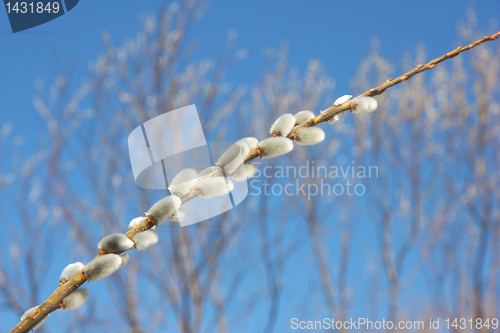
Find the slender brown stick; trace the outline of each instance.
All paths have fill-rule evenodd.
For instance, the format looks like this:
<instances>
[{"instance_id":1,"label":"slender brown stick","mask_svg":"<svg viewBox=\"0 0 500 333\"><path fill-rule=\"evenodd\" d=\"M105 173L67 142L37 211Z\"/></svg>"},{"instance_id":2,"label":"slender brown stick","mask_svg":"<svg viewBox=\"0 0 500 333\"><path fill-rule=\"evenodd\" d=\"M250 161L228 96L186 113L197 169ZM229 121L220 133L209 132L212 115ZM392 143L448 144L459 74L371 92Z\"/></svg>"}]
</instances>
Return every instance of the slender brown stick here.
<instances>
[{"instance_id":1,"label":"slender brown stick","mask_svg":"<svg viewBox=\"0 0 500 333\"><path fill-rule=\"evenodd\" d=\"M38 309L21 321L10 333L26 333L46 316L60 307L62 300L73 291L82 285L87 279L83 273L75 276L64 284L60 285L52 294L49 298L40 305ZM382 94L385 90L410 78L417 74L435 67L435 65L447 59L452 58L462 52L470 49L484 42L494 40L500 37L500 31L490 36L486 36L466 46L460 47L442 56L431 61L424 65L419 65L412 70L394 79L388 80L377 87L370 89L359 96L373 96ZM333 105L324 112L302 124L295 126L288 136L292 140L296 138L293 135L299 127L310 127L327 120L335 115L345 111L349 110L353 107L349 101L339 106ZM151 218L146 218L140 224L128 230L126 235L130 240L139 232L149 229L156 224ZM187 194L181 197L182 204L198 196L196 187ZM251 150L244 163L246 163L260 156L260 147ZM215 176L219 174L219 169L206 177Z\"/></svg>"}]
</instances>

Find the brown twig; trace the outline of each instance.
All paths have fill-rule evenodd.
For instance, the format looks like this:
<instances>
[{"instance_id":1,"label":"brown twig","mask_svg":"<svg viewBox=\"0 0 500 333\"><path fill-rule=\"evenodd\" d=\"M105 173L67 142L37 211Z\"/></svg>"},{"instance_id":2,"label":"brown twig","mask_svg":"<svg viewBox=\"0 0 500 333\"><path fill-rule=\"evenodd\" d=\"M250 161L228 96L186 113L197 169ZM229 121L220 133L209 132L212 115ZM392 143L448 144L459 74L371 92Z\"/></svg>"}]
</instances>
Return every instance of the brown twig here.
<instances>
[{"instance_id":1,"label":"brown twig","mask_svg":"<svg viewBox=\"0 0 500 333\"><path fill-rule=\"evenodd\" d=\"M39 306L37 310L17 324L11 333L25 333L29 331L44 318L52 312L60 308L60 304L64 298L83 284L87 279L83 273L75 276L65 283L60 285L52 294L52 295ZM374 96L382 94L385 90L410 78L426 70L434 68L436 64L453 57L464 51L468 50L484 42L494 40L500 37L500 31L492 35L484 37L466 46L460 47L442 56L431 61L424 65L419 65L412 70L394 79L388 80L377 87L370 89L359 96ZM295 126L288 136L291 140L296 139L294 135L298 127L310 127L327 120L339 113L352 109L352 105L349 101L339 106L333 105L324 112L302 124ZM127 231L126 235L130 240L139 232L149 229L155 225L155 221L150 218L146 218L141 223ZM246 163L262 155L258 146L251 151L245 161ZM198 195L196 188L185 195L181 197L182 203L189 201ZM207 176L210 177L216 175L220 171L218 170Z\"/></svg>"}]
</instances>

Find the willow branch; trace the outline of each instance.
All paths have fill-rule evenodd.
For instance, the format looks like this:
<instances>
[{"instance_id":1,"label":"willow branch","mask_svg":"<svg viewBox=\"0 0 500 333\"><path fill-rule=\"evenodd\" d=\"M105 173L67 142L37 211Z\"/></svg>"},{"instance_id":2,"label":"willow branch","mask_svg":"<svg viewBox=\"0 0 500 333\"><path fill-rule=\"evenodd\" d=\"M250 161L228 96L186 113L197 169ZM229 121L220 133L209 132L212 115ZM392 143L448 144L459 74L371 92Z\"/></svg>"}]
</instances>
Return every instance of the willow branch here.
<instances>
[{"instance_id":1,"label":"willow branch","mask_svg":"<svg viewBox=\"0 0 500 333\"><path fill-rule=\"evenodd\" d=\"M43 302L37 309L18 324L10 333L26 333L35 325L52 312L60 308L60 305L64 298L88 280L82 272L57 288L48 299ZM423 65L419 65L412 70L396 78L388 80L377 87L369 90L358 96L374 96L382 94L385 90L414 76L425 71L434 68L439 63L456 56L462 52L471 49L484 42L494 40L500 37L500 31L492 35L484 37L466 46L459 47L452 51ZM329 119L335 115L352 109L353 105L349 101L338 106L333 105L322 113L302 124L296 125L288 136L292 140L296 139L295 133L298 127L309 127L314 126ZM144 219L141 223L131 228L126 232L126 236L131 240L137 233L151 228L156 225L155 221L150 217ZM258 147L251 150L244 162L246 163L262 155L261 149ZM181 197L182 204L200 195L195 188ZM221 175L220 169L206 176L206 178Z\"/></svg>"},{"instance_id":2,"label":"willow branch","mask_svg":"<svg viewBox=\"0 0 500 333\"><path fill-rule=\"evenodd\" d=\"M482 43L494 40L500 37L500 31L492 35L483 37L483 38L465 46L459 47L452 51L447 53L440 57L436 58L425 64L416 66L414 69L396 78L387 80L382 84L375 88L373 88L358 96L370 96L370 97L382 94L385 90L410 78L418 74L435 67L435 65L446 60L454 57L461 53L461 52L469 50ZM339 106L333 105L322 113L302 124L295 126L288 136L292 141L297 128L302 127L310 127L330 119L335 115L352 109L352 105L349 101Z\"/></svg>"}]
</instances>

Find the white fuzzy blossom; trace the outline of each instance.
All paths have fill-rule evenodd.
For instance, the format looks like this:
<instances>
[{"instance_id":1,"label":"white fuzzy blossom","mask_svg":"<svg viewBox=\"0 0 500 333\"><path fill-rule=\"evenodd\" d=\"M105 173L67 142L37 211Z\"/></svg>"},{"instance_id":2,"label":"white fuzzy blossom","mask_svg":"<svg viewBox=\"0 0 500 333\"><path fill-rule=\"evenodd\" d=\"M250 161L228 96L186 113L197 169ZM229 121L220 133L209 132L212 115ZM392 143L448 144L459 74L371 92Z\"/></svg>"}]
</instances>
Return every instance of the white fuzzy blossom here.
<instances>
[{"instance_id":1,"label":"white fuzzy blossom","mask_svg":"<svg viewBox=\"0 0 500 333\"><path fill-rule=\"evenodd\" d=\"M131 220L129 224L129 228L132 228L138 225L147 218L143 216L139 216L141 217L137 217Z\"/></svg>"},{"instance_id":2,"label":"white fuzzy blossom","mask_svg":"<svg viewBox=\"0 0 500 333\"><path fill-rule=\"evenodd\" d=\"M240 143L238 144L234 144L229 147L221 156L216 163L221 167L223 167L226 174L232 174L239 166L243 164L244 160L243 154L245 151L247 156L249 151L248 145L244 143ZM242 153L242 147L244 147L244 151Z\"/></svg>"},{"instance_id":3,"label":"white fuzzy blossom","mask_svg":"<svg viewBox=\"0 0 500 333\"><path fill-rule=\"evenodd\" d=\"M106 254L95 258L90 262L84 266L83 271L88 280L92 282L103 278L113 273L121 267L122 263L122 259L119 255L113 254Z\"/></svg>"},{"instance_id":4,"label":"white fuzzy blossom","mask_svg":"<svg viewBox=\"0 0 500 333\"><path fill-rule=\"evenodd\" d=\"M64 268L60 276L60 283L65 283L74 276L82 271L84 264L80 262L70 264Z\"/></svg>"},{"instance_id":5,"label":"white fuzzy blossom","mask_svg":"<svg viewBox=\"0 0 500 333\"><path fill-rule=\"evenodd\" d=\"M125 234L119 233L115 233L105 237L99 242L98 247L101 250L111 253L120 253L128 250L132 248L134 244Z\"/></svg>"},{"instance_id":6,"label":"white fuzzy blossom","mask_svg":"<svg viewBox=\"0 0 500 333\"><path fill-rule=\"evenodd\" d=\"M180 196L187 194L195 185L198 180L198 174L196 170L189 168L181 171L173 178L169 185L168 189L174 194Z\"/></svg>"},{"instance_id":7,"label":"white fuzzy blossom","mask_svg":"<svg viewBox=\"0 0 500 333\"><path fill-rule=\"evenodd\" d=\"M148 218L144 216L140 216L140 217L133 218L129 224L129 229L137 226L145 220ZM150 228L154 230L156 227L157 226L153 226Z\"/></svg>"},{"instance_id":8,"label":"white fuzzy blossom","mask_svg":"<svg viewBox=\"0 0 500 333\"><path fill-rule=\"evenodd\" d=\"M295 117L291 114L286 113L288 114L284 114L277 119L272 126L270 130L270 134L274 136L281 136L286 137L290 132L293 128L295 124Z\"/></svg>"},{"instance_id":9,"label":"white fuzzy blossom","mask_svg":"<svg viewBox=\"0 0 500 333\"><path fill-rule=\"evenodd\" d=\"M243 166L237 169L235 173L231 176L235 181L244 181L250 178L254 177L258 170L258 164L254 163L248 163Z\"/></svg>"},{"instance_id":10,"label":"white fuzzy blossom","mask_svg":"<svg viewBox=\"0 0 500 333\"><path fill-rule=\"evenodd\" d=\"M121 265L120 265L119 269L123 268L128 262L129 260L129 255L127 252L126 254L120 255L120 257L122 261Z\"/></svg>"},{"instance_id":11,"label":"white fuzzy blossom","mask_svg":"<svg viewBox=\"0 0 500 333\"><path fill-rule=\"evenodd\" d=\"M261 141L258 145L261 150L261 156L265 158L269 158L271 157L283 155L288 153L293 150L293 143L290 139L282 137L271 137Z\"/></svg>"},{"instance_id":12,"label":"white fuzzy blossom","mask_svg":"<svg viewBox=\"0 0 500 333\"><path fill-rule=\"evenodd\" d=\"M300 145L313 145L318 143L324 140L325 136L325 135L324 131L320 128L316 127L302 127L298 128L295 134L297 135L296 143Z\"/></svg>"},{"instance_id":13,"label":"white fuzzy blossom","mask_svg":"<svg viewBox=\"0 0 500 333\"><path fill-rule=\"evenodd\" d=\"M340 97L332 104L335 106L339 106L348 101L352 98L352 95L344 95Z\"/></svg>"},{"instance_id":14,"label":"white fuzzy blossom","mask_svg":"<svg viewBox=\"0 0 500 333\"><path fill-rule=\"evenodd\" d=\"M182 209L178 209L175 214L173 214L170 218L169 216L169 220L173 221L182 222L186 219L186 212Z\"/></svg>"},{"instance_id":15,"label":"white fuzzy blossom","mask_svg":"<svg viewBox=\"0 0 500 333\"><path fill-rule=\"evenodd\" d=\"M332 125L339 121L342 117L344 113L345 112L341 112L336 114L325 122L331 125ZM326 110L320 112L324 113Z\"/></svg>"},{"instance_id":16,"label":"white fuzzy blossom","mask_svg":"<svg viewBox=\"0 0 500 333\"><path fill-rule=\"evenodd\" d=\"M147 213L149 215L155 220L158 225L162 223L175 213L177 209L181 207L182 201L178 196L172 195L173 196L168 196L162 199L157 202L151 207Z\"/></svg>"},{"instance_id":17,"label":"white fuzzy blossom","mask_svg":"<svg viewBox=\"0 0 500 333\"><path fill-rule=\"evenodd\" d=\"M313 112L308 110L304 110L299 112L294 115L295 119L295 124L298 125L303 123L311 119L315 116Z\"/></svg>"},{"instance_id":18,"label":"white fuzzy blossom","mask_svg":"<svg viewBox=\"0 0 500 333\"><path fill-rule=\"evenodd\" d=\"M23 320L29 315L35 311L37 311L39 306L35 306L27 310L21 317L21 321ZM50 314L48 314L48 315L35 325L33 326L32 330L34 331L40 327L48 318Z\"/></svg>"},{"instance_id":19,"label":"white fuzzy blossom","mask_svg":"<svg viewBox=\"0 0 500 333\"><path fill-rule=\"evenodd\" d=\"M138 250L142 250L147 248L152 245L156 244L158 242L159 238L156 232L152 230L147 230L142 232L138 233L133 237L133 241L135 242L135 248Z\"/></svg>"},{"instance_id":20,"label":"white fuzzy blossom","mask_svg":"<svg viewBox=\"0 0 500 333\"><path fill-rule=\"evenodd\" d=\"M87 300L89 296L89 293L87 289L81 288L72 292L67 296L63 299L61 303L63 310L67 311L74 310L83 305Z\"/></svg>"},{"instance_id":21,"label":"white fuzzy blossom","mask_svg":"<svg viewBox=\"0 0 500 333\"><path fill-rule=\"evenodd\" d=\"M203 198L210 198L216 196L220 196L228 194L234 188L234 184L230 181L224 177L213 177L207 178L202 180L197 183L198 190L200 194Z\"/></svg>"},{"instance_id":22,"label":"white fuzzy blossom","mask_svg":"<svg viewBox=\"0 0 500 333\"><path fill-rule=\"evenodd\" d=\"M351 112L356 113L367 113L375 111L377 108L377 102L375 98L364 96L360 96L362 97L357 97L352 100L351 103L352 103L354 107L351 111Z\"/></svg>"},{"instance_id":23,"label":"white fuzzy blossom","mask_svg":"<svg viewBox=\"0 0 500 333\"><path fill-rule=\"evenodd\" d=\"M211 174L216 171L220 169L219 168L218 166L211 166L203 170L198 173L198 177L200 178L207 175Z\"/></svg>"},{"instance_id":24,"label":"white fuzzy blossom","mask_svg":"<svg viewBox=\"0 0 500 333\"><path fill-rule=\"evenodd\" d=\"M251 150L256 148L258 144L258 139L257 139L253 137L248 137L241 139L236 142L236 144L243 143L247 144L247 145L249 148Z\"/></svg>"},{"instance_id":25,"label":"white fuzzy blossom","mask_svg":"<svg viewBox=\"0 0 500 333\"><path fill-rule=\"evenodd\" d=\"M248 155L250 151L250 148L246 142L238 141L235 144L239 146L240 148L240 152L243 159L245 159Z\"/></svg>"}]
</instances>

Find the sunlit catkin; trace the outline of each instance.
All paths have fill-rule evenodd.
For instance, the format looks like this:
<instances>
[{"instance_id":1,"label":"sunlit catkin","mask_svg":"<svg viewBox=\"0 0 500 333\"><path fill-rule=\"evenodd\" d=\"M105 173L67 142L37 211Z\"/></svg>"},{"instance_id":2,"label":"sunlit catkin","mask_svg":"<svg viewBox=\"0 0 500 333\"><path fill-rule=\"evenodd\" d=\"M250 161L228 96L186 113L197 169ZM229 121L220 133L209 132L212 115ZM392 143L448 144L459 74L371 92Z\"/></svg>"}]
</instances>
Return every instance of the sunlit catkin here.
<instances>
[{"instance_id":1,"label":"sunlit catkin","mask_svg":"<svg viewBox=\"0 0 500 333\"><path fill-rule=\"evenodd\" d=\"M298 125L303 123L311 119L315 116L313 112L308 110L304 110L299 112L294 115L295 119L295 125Z\"/></svg>"},{"instance_id":2,"label":"sunlit catkin","mask_svg":"<svg viewBox=\"0 0 500 333\"><path fill-rule=\"evenodd\" d=\"M90 262L83 267L83 272L89 281L93 282L103 278L113 273L121 267L122 263L122 259L119 255L113 254L106 254L95 258Z\"/></svg>"},{"instance_id":3,"label":"sunlit catkin","mask_svg":"<svg viewBox=\"0 0 500 333\"><path fill-rule=\"evenodd\" d=\"M98 247L100 250L106 253L120 253L128 250L132 248L134 244L125 234L119 233L115 233L105 237L99 242Z\"/></svg>"},{"instance_id":4,"label":"sunlit catkin","mask_svg":"<svg viewBox=\"0 0 500 333\"><path fill-rule=\"evenodd\" d=\"M78 308L84 304L87 300L89 296L89 293L87 289L81 288L72 292L67 296L65 297L61 303L63 310L68 311L74 310Z\"/></svg>"},{"instance_id":5,"label":"sunlit catkin","mask_svg":"<svg viewBox=\"0 0 500 333\"><path fill-rule=\"evenodd\" d=\"M335 106L339 106L348 101L352 98L352 95L344 95L335 100L336 101L332 104Z\"/></svg>"},{"instance_id":6,"label":"sunlit catkin","mask_svg":"<svg viewBox=\"0 0 500 333\"><path fill-rule=\"evenodd\" d=\"M251 150L256 148L258 143L258 139L257 139L253 137L248 137L241 139L236 142L236 144L243 143L247 144L247 145L249 148Z\"/></svg>"},{"instance_id":7,"label":"sunlit catkin","mask_svg":"<svg viewBox=\"0 0 500 333\"><path fill-rule=\"evenodd\" d=\"M157 202L148 210L147 214L151 216L155 220L157 224L161 224L167 220L169 216L172 216L181 205L182 203L181 199L177 196L174 195L163 198Z\"/></svg>"},{"instance_id":8,"label":"sunlit catkin","mask_svg":"<svg viewBox=\"0 0 500 333\"><path fill-rule=\"evenodd\" d=\"M69 280L74 276L81 272L84 266L84 264L80 262L70 264L64 268L60 276L60 283L65 283Z\"/></svg>"},{"instance_id":9,"label":"sunlit catkin","mask_svg":"<svg viewBox=\"0 0 500 333\"><path fill-rule=\"evenodd\" d=\"M212 177L210 178L204 179L198 182L197 186L200 196L204 198L208 198L225 195L229 193L234 188L234 184L230 181L223 177Z\"/></svg>"},{"instance_id":10,"label":"sunlit catkin","mask_svg":"<svg viewBox=\"0 0 500 333\"><path fill-rule=\"evenodd\" d=\"M321 128L315 127L301 127L299 128L298 128L295 134L297 135L296 142L297 144L302 145L313 145L323 141L325 137L325 133Z\"/></svg>"},{"instance_id":11,"label":"sunlit catkin","mask_svg":"<svg viewBox=\"0 0 500 333\"><path fill-rule=\"evenodd\" d=\"M196 170L189 168L181 171L174 177L170 183L168 188L171 192L173 194L180 196L187 194L195 185L198 180L198 174Z\"/></svg>"},{"instance_id":12,"label":"sunlit catkin","mask_svg":"<svg viewBox=\"0 0 500 333\"><path fill-rule=\"evenodd\" d=\"M156 232L152 230L147 230L142 232L141 232L134 235L133 240L135 243L135 248L138 250L143 250L147 248L152 245L156 244L158 242L159 238Z\"/></svg>"},{"instance_id":13,"label":"sunlit catkin","mask_svg":"<svg viewBox=\"0 0 500 333\"><path fill-rule=\"evenodd\" d=\"M292 114L286 113L288 114L284 114L277 119L273 124L270 130L270 134L274 136L287 136L295 125L295 118Z\"/></svg>"},{"instance_id":14,"label":"sunlit catkin","mask_svg":"<svg viewBox=\"0 0 500 333\"><path fill-rule=\"evenodd\" d=\"M241 182L253 177L257 173L258 169L258 164L254 163L248 163L236 170L236 171L231 177L236 181Z\"/></svg>"},{"instance_id":15,"label":"sunlit catkin","mask_svg":"<svg viewBox=\"0 0 500 333\"><path fill-rule=\"evenodd\" d=\"M258 143L258 145L260 148L260 153L262 157L267 158L283 155L288 153L293 150L293 143L290 139L282 137L272 137L265 139Z\"/></svg>"},{"instance_id":16,"label":"sunlit catkin","mask_svg":"<svg viewBox=\"0 0 500 333\"><path fill-rule=\"evenodd\" d=\"M377 108L377 100L371 97L361 96L362 97L357 97L352 100L351 102L353 106L351 112L356 113L367 113L375 111Z\"/></svg>"}]
</instances>

